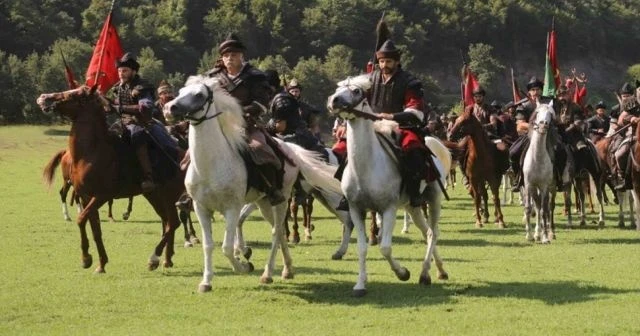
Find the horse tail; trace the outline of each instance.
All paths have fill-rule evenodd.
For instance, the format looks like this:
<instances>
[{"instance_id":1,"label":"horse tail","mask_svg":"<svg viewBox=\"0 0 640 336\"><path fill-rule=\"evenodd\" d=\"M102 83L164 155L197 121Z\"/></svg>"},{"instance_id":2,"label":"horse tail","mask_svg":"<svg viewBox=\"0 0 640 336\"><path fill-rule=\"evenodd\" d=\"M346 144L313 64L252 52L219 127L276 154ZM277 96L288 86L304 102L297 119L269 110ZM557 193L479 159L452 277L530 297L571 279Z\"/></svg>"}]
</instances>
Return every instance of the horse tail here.
<instances>
[{"instance_id":1,"label":"horse tail","mask_svg":"<svg viewBox=\"0 0 640 336\"><path fill-rule=\"evenodd\" d=\"M60 163L62 158L66 153L66 148L56 153L47 164L44 169L43 174L43 178L45 183L49 188L52 184L55 176L55 170Z\"/></svg>"},{"instance_id":2,"label":"horse tail","mask_svg":"<svg viewBox=\"0 0 640 336\"><path fill-rule=\"evenodd\" d=\"M306 181L315 188L331 192L342 194L342 191L340 181L334 178L334 175L338 167L336 166L327 164L319 153L307 150L295 144L284 142L278 140L283 151L286 154L293 159Z\"/></svg>"},{"instance_id":3,"label":"horse tail","mask_svg":"<svg viewBox=\"0 0 640 336\"><path fill-rule=\"evenodd\" d=\"M425 139L425 144L438 159L441 163L443 167L444 171L444 176L448 175L451 169L452 161L452 155L448 148L438 139L434 137L427 136Z\"/></svg>"}]
</instances>

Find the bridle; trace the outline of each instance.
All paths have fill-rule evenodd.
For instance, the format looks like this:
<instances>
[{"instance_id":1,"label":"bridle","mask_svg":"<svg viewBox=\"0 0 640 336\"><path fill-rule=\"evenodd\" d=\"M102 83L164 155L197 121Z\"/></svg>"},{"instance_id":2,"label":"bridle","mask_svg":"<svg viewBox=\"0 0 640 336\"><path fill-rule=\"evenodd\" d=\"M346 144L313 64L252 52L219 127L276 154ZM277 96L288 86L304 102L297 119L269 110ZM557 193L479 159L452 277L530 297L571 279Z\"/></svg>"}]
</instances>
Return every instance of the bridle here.
<instances>
[{"instance_id":1,"label":"bridle","mask_svg":"<svg viewBox=\"0 0 640 336\"><path fill-rule=\"evenodd\" d=\"M213 93L209 86L202 84L206 88L207 94L207 98L202 106L187 112L184 117L184 119L189 120L191 125L196 126L207 120L215 118L222 114L222 110L212 115L208 115L211 106L213 102ZM201 110L201 108L205 112L203 116L199 118L192 117L191 115Z\"/></svg>"}]
</instances>

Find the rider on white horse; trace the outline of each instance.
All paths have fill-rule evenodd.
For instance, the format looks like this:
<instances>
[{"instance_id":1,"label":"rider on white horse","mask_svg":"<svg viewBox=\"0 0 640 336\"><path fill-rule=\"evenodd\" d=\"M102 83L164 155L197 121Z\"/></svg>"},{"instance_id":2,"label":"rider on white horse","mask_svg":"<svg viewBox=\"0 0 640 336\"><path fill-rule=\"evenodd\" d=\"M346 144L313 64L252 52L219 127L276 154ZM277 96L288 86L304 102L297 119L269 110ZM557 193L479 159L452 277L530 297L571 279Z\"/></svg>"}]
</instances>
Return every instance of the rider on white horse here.
<instances>
[{"instance_id":1,"label":"rider on white horse","mask_svg":"<svg viewBox=\"0 0 640 336\"><path fill-rule=\"evenodd\" d=\"M265 74L244 60L244 53L246 49L242 42L234 34L230 34L218 47L221 58L207 75L218 79L221 86L238 100L244 111L247 124L247 132L249 144L249 155L254 166L253 172L257 173L253 184L262 191L266 193L272 205L276 205L287 200L281 192L283 173L283 165L282 160L276 153L280 151L277 144L258 124L261 114L265 113L270 99L270 88Z\"/></svg>"},{"instance_id":2,"label":"rider on white horse","mask_svg":"<svg viewBox=\"0 0 640 336\"><path fill-rule=\"evenodd\" d=\"M420 184L421 180L434 178L432 171L427 169L427 161L430 156L429 152L424 143L423 136L418 134L421 126L424 121L424 112L423 89L421 81L400 67L400 51L391 40L387 39L376 52L376 56L379 67L370 74L372 86L368 96L369 103L378 118L396 121L400 125L401 133L401 146L402 150L401 165L406 188L410 198L410 203L412 207L421 206ZM345 199L337 209L345 211L348 206Z\"/></svg>"}]
</instances>

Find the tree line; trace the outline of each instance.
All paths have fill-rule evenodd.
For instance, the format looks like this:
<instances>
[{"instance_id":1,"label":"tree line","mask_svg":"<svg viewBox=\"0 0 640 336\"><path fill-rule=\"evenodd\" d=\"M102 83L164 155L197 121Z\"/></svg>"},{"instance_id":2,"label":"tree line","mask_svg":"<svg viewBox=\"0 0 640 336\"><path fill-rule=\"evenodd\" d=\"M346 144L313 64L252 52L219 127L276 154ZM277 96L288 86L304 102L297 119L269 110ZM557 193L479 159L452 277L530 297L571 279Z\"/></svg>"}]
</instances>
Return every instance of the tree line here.
<instances>
[{"instance_id":1,"label":"tree line","mask_svg":"<svg viewBox=\"0 0 640 336\"><path fill-rule=\"evenodd\" d=\"M155 84L164 78L178 89L189 74L202 73L211 68L217 58L217 46L229 32L236 32L248 48L247 58L261 69L277 69L285 81L295 77L304 87L303 96L312 104L322 106L338 81L362 71L374 52L376 24L383 11L397 45L403 50L402 65L424 81L427 101L444 109L456 104L459 99L460 70L463 60L469 62L492 98L508 101L510 94L509 68L513 67L522 86L531 75L543 77L546 34L553 21L558 37L558 54L561 70L567 74L574 66L589 77L589 100L615 100L611 92L626 80L640 78L640 65L635 65L640 44L640 8L635 0L531 1L521 0L453 1L445 0L173 0L116 0L113 15L124 49L135 53L141 65L140 74ZM35 123L52 122L51 117L43 115L35 104L35 98L42 92L62 91L66 88L61 51L81 82L98 35L111 5L109 0L66 1L62 0L0 0L0 123Z\"/></svg>"}]
</instances>

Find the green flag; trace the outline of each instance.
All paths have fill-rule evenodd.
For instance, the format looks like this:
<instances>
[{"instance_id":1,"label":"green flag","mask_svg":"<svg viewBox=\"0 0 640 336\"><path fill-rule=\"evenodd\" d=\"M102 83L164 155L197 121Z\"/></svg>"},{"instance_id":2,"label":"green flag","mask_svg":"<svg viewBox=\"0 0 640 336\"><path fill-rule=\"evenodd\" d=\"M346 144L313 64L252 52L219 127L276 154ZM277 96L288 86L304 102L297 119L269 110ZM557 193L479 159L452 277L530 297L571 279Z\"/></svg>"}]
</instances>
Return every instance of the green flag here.
<instances>
[{"instance_id":1,"label":"green flag","mask_svg":"<svg viewBox=\"0 0 640 336\"><path fill-rule=\"evenodd\" d=\"M543 96L552 97L556 97L556 90L560 80L559 75L559 71L557 68L557 61L555 53L555 34L553 30L548 36L547 41L547 47L545 69Z\"/></svg>"}]
</instances>

